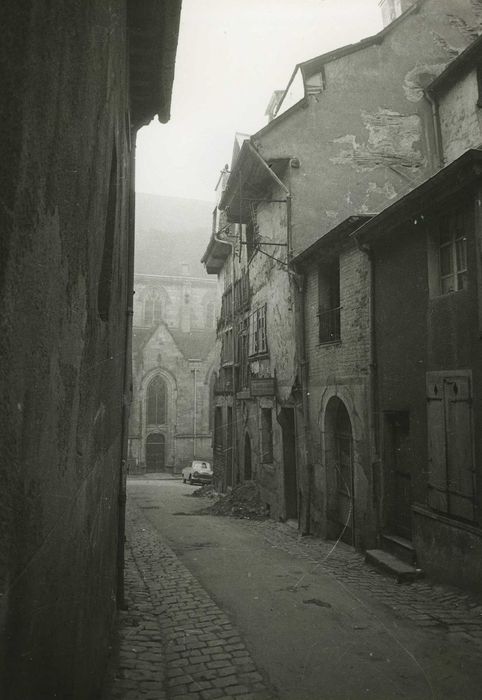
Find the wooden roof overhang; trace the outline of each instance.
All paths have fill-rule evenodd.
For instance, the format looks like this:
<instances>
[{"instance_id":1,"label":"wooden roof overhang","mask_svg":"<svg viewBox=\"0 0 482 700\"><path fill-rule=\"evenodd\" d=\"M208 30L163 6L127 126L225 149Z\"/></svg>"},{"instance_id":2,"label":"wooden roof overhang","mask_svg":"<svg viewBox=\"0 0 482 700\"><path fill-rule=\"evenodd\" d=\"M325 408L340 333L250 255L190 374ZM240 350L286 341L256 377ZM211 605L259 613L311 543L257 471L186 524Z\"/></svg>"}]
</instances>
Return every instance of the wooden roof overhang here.
<instances>
[{"instance_id":1,"label":"wooden roof overhang","mask_svg":"<svg viewBox=\"0 0 482 700\"><path fill-rule=\"evenodd\" d=\"M218 207L226 213L228 223L248 224L251 219L250 214L250 206L260 201L269 199L275 181L269 170L280 179L289 162L289 157L269 159L264 160L256 152L250 141L245 141L229 177Z\"/></svg>"},{"instance_id":2,"label":"wooden roof overhang","mask_svg":"<svg viewBox=\"0 0 482 700\"><path fill-rule=\"evenodd\" d=\"M206 250L201 260L204 265L208 274L219 274L231 252L231 246L222 243L216 239L213 233Z\"/></svg>"},{"instance_id":3,"label":"wooden roof overhang","mask_svg":"<svg viewBox=\"0 0 482 700\"><path fill-rule=\"evenodd\" d=\"M148 123L157 115L161 122L165 123L169 120L181 8L181 0L127 0L127 26L129 46L130 102L132 126L137 129Z\"/></svg>"}]
</instances>

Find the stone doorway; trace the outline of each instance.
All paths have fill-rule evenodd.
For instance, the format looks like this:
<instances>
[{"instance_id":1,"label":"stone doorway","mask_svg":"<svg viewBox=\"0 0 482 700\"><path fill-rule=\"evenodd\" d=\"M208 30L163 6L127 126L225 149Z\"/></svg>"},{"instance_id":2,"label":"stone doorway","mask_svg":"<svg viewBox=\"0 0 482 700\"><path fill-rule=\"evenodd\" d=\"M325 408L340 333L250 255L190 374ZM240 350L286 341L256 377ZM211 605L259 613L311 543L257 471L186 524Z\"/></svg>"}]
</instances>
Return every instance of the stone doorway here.
<instances>
[{"instance_id":1,"label":"stone doorway","mask_svg":"<svg viewBox=\"0 0 482 700\"><path fill-rule=\"evenodd\" d=\"M162 472L165 468L165 438L163 434L159 433L152 433L147 437L146 444L146 472Z\"/></svg>"}]
</instances>

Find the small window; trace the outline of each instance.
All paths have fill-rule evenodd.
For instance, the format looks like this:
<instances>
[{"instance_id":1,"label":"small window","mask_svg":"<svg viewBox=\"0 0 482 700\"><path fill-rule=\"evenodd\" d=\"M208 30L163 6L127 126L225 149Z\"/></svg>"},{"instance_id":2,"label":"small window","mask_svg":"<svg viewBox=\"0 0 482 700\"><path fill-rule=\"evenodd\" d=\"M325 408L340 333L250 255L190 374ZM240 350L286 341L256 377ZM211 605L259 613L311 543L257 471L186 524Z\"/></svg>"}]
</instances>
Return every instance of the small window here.
<instances>
[{"instance_id":1,"label":"small window","mask_svg":"<svg viewBox=\"0 0 482 700\"><path fill-rule=\"evenodd\" d=\"M267 464L273 464L273 440L272 417L272 408L261 408L261 451L262 463Z\"/></svg>"},{"instance_id":2,"label":"small window","mask_svg":"<svg viewBox=\"0 0 482 700\"><path fill-rule=\"evenodd\" d=\"M318 283L319 305L318 315L319 329L319 344L339 341L341 338L341 332L340 315L341 311L340 302L340 270L339 257L335 259L321 264L318 270Z\"/></svg>"},{"instance_id":3,"label":"small window","mask_svg":"<svg viewBox=\"0 0 482 700\"><path fill-rule=\"evenodd\" d=\"M237 331L238 353L237 360L238 364L237 379L237 385L238 389L243 389L247 388L249 380L248 353L248 341L249 337L248 328L248 323L247 319L244 319L239 322Z\"/></svg>"},{"instance_id":4,"label":"small window","mask_svg":"<svg viewBox=\"0 0 482 700\"><path fill-rule=\"evenodd\" d=\"M466 233L465 218L462 212L459 212L442 221L439 228L439 249L440 271L441 290L442 294L446 294L463 290L467 288L468 277L467 264L467 238Z\"/></svg>"},{"instance_id":5,"label":"small window","mask_svg":"<svg viewBox=\"0 0 482 700\"><path fill-rule=\"evenodd\" d=\"M223 365L230 364L234 362L233 332L232 327L224 332L222 340L222 347L221 351L222 363Z\"/></svg>"},{"instance_id":6,"label":"small window","mask_svg":"<svg viewBox=\"0 0 482 700\"><path fill-rule=\"evenodd\" d=\"M268 349L267 343L266 322L266 305L264 305L251 314L249 321L249 355L250 357L267 353Z\"/></svg>"}]
</instances>

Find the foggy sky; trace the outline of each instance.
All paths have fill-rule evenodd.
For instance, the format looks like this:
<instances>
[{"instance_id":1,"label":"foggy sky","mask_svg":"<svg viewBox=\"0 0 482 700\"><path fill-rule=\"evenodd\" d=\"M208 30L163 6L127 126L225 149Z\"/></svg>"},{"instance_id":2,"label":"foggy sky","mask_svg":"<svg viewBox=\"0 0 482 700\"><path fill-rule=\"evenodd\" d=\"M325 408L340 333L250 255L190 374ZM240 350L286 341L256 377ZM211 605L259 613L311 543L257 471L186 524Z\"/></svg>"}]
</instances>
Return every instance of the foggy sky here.
<instances>
[{"instance_id":1,"label":"foggy sky","mask_svg":"<svg viewBox=\"0 0 482 700\"><path fill-rule=\"evenodd\" d=\"M297 63L375 33L381 29L381 14L377 0L183 0L183 5L172 104L171 121L165 126L156 121L141 130L138 136L136 176L136 191L214 201L214 190L221 167L230 160L235 131L254 133L266 123L265 111L273 90L285 88Z\"/></svg>"}]
</instances>

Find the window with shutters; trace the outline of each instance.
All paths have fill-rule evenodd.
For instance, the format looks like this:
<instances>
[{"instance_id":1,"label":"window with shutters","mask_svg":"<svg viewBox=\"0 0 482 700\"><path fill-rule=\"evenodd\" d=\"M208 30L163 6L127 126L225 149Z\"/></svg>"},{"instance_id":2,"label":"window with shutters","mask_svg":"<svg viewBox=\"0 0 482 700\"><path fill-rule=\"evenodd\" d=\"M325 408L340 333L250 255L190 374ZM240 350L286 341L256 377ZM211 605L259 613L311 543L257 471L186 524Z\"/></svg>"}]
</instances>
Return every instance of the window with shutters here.
<instances>
[{"instance_id":1,"label":"window with shutters","mask_svg":"<svg viewBox=\"0 0 482 700\"><path fill-rule=\"evenodd\" d=\"M238 361L237 370L237 388L242 390L248 387L249 379L248 350L248 340L249 336L248 329L248 319L243 319L238 323L237 338L238 348L237 363Z\"/></svg>"},{"instance_id":2,"label":"window with shutters","mask_svg":"<svg viewBox=\"0 0 482 700\"><path fill-rule=\"evenodd\" d=\"M429 475L428 494L428 502L433 509L463 520L474 522L477 518L477 500L474 465L471 397L471 377L469 372L458 372L448 373L432 372L427 374L428 442Z\"/></svg>"},{"instance_id":3,"label":"window with shutters","mask_svg":"<svg viewBox=\"0 0 482 700\"><path fill-rule=\"evenodd\" d=\"M266 305L263 305L251 314L249 320L249 356L251 357L268 353L266 326Z\"/></svg>"}]
</instances>

